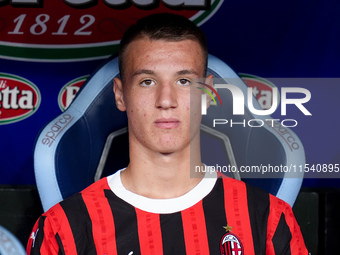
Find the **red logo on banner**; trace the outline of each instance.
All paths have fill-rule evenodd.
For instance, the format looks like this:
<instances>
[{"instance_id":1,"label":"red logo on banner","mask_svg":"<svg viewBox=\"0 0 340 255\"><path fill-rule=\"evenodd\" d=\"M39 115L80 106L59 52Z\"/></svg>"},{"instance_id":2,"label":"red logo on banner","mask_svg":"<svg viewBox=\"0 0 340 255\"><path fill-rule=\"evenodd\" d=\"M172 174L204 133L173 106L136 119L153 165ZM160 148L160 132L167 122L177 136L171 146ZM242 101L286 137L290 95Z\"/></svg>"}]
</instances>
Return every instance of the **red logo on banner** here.
<instances>
[{"instance_id":1,"label":"red logo on banner","mask_svg":"<svg viewBox=\"0 0 340 255\"><path fill-rule=\"evenodd\" d=\"M24 119L30 116L37 111L40 104L41 99L39 90L33 83L21 77L4 73L0 73L0 124L7 124L19 121Z\"/></svg>"},{"instance_id":2,"label":"red logo on banner","mask_svg":"<svg viewBox=\"0 0 340 255\"><path fill-rule=\"evenodd\" d=\"M83 76L75 79L69 82L65 85L63 87L59 92L58 101L59 106L62 111L65 111L71 103L75 97L77 93L86 80L88 76L87 74L87 76Z\"/></svg>"},{"instance_id":3,"label":"red logo on banner","mask_svg":"<svg viewBox=\"0 0 340 255\"><path fill-rule=\"evenodd\" d=\"M241 72L240 76L244 81L247 85L253 89L253 93L262 108L262 109L266 110L270 108L271 108L273 99L273 92L272 88L273 88L277 87L272 83L266 79L254 75L246 74L242 74ZM279 98L278 99L278 103L280 102L280 98Z\"/></svg>"},{"instance_id":4,"label":"red logo on banner","mask_svg":"<svg viewBox=\"0 0 340 255\"><path fill-rule=\"evenodd\" d=\"M222 4L223 0L204 0L190 1L164 0L152 1L152 4L134 0L128 1L101 0L97 1L93 0L81 1L71 0L57 1L35 0L29 1L17 0L0 7L0 56L12 59L23 59L45 61L60 61L104 58L117 52L119 42L125 30L140 18L155 13L167 12L180 14L200 25L210 18Z\"/></svg>"}]
</instances>

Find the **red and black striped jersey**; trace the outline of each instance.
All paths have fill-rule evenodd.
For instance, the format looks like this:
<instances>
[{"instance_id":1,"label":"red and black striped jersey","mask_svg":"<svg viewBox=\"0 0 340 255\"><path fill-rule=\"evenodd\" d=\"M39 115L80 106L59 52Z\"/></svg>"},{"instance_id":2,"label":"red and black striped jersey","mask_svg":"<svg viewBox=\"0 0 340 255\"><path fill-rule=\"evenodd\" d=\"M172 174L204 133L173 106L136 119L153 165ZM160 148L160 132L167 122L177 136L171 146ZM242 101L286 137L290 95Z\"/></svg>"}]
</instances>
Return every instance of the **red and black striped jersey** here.
<instances>
[{"instance_id":1,"label":"red and black striped jersey","mask_svg":"<svg viewBox=\"0 0 340 255\"><path fill-rule=\"evenodd\" d=\"M27 246L27 254L63 254L150 255L154 254L161 255L185 254L196 255L218 255L285 254L308 255L298 224L289 205L283 201L263 191L231 178L204 178L196 187L186 194L180 197L171 199L151 199L143 197L126 190L123 186L119 172L95 183L80 193L66 199L53 207L41 216L35 225Z\"/></svg>"}]
</instances>

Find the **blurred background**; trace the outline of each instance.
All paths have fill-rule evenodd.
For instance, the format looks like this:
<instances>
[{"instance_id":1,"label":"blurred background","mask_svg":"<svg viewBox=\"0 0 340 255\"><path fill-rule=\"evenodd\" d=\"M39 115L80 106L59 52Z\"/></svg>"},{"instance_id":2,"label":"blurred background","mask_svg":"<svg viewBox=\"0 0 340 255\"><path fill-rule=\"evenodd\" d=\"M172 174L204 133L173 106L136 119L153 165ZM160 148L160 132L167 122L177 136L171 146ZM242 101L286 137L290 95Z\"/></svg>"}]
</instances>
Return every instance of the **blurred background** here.
<instances>
[{"instance_id":1,"label":"blurred background","mask_svg":"<svg viewBox=\"0 0 340 255\"><path fill-rule=\"evenodd\" d=\"M305 116L299 111L288 109L286 119L295 119L299 124L291 129L300 137L306 153L306 162L311 165L324 164L336 165L340 163L340 121L338 117L340 87L337 79L340 75L340 2L335 0L289 0L283 1L255 0L216 0L180 1L176 0L128 1L124 4L117 4L113 1L97 0L76 0L53 1L35 0L11 1L0 1L0 225L7 229L25 246L34 223L42 212L40 201L36 188L33 166L33 151L36 137L44 125L66 109L88 76L92 73L112 55L117 53L119 41L125 29L139 18L153 13L168 12L180 14L200 25L207 35L209 52L226 62L247 81L252 80L257 82L248 85L253 87L259 101L265 103L271 92L270 79L275 78L318 78L317 82L305 83L296 87L306 87L311 93L311 99L305 106L313 116ZM339 254L340 223L338 216L340 212L340 174L334 178L327 178L321 173L304 179L301 192L293 208L306 240L307 246L313 254ZM283 119L279 112L275 112L274 117ZM283 85L273 84L278 87Z\"/></svg>"}]
</instances>

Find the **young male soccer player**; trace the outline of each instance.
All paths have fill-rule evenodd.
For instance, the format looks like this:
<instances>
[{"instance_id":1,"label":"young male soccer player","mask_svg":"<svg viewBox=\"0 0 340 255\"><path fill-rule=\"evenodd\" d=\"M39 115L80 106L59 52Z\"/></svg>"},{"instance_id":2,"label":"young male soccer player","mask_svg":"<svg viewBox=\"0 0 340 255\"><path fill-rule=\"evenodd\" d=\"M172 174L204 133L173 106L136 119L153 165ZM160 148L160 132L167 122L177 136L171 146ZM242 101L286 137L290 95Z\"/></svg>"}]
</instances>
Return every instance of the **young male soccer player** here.
<instances>
[{"instance_id":1,"label":"young male soccer player","mask_svg":"<svg viewBox=\"0 0 340 255\"><path fill-rule=\"evenodd\" d=\"M190 178L190 165L202 165L200 153L200 124L201 90L196 89L198 95L190 94L190 85L194 79L205 77L207 62L207 50L204 34L196 25L181 16L166 14L151 15L139 21L126 32L121 42L121 47L119 55L120 78L114 78L114 89L117 107L122 111L126 111L128 117L130 162L127 168L95 183L83 191L61 202L42 215L35 225L27 247L28 254L113 254L124 255L199 254L204 255L231 254L236 255L247 254L308 254L302 236L291 209L286 203L262 191L230 178Z\"/></svg>"}]
</instances>

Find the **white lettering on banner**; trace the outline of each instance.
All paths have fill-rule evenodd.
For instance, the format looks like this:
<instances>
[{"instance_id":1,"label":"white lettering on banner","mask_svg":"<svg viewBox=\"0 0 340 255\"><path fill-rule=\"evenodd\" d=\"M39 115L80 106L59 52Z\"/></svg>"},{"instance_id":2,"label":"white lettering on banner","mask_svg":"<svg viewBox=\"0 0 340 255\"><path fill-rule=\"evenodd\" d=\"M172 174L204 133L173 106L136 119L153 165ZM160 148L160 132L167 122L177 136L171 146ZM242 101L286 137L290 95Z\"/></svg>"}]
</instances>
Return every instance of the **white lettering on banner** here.
<instances>
[{"instance_id":1,"label":"white lettering on banner","mask_svg":"<svg viewBox=\"0 0 340 255\"><path fill-rule=\"evenodd\" d=\"M64 2L69 3L75 5L79 5L88 4L94 1L92 0L67 0Z\"/></svg>"},{"instance_id":2,"label":"white lettering on banner","mask_svg":"<svg viewBox=\"0 0 340 255\"><path fill-rule=\"evenodd\" d=\"M68 108L68 107L72 102L80 88L75 86L70 86L66 88L66 96L65 109Z\"/></svg>"},{"instance_id":3,"label":"white lettering on banner","mask_svg":"<svg viewBox=\"0 0 340 255\"><path fill-rule=\"evenodd\" d=\"M12 0L11 2L15 4L28 4L26 3L33 4L37 4L41 1L37 0Z\"/></svg>"},{"instance_id":4,"label":"white lettering on banner","mask_svg":"<svg viewBox=\"0 0 340 255\"><path fill-rule=\"evenodd\" d=\"M32 92L32 91L27 90L23 90L21 94L22 95L20 99L19 98L19 103L18 103L20 108L23 109L33 109L34 106L33 105L34 96Z\"/></svg>"},{"instance_id":5,"label":"white lettering on banner","mask_svg":"<svg viewBox=\"0 0 340 255\"><path fill-rule=\"evenodd\" d=\"M189 6L198 8L199 7L203 7L201 8L207 7L205 3L209 1L201 0L167 0L163 0L162 2L168 6L175 7L181 6L185 6L189 7Z\"/></svg>"},{"instance_id":6,"label":"white lettering on banner","mask_svg":"<svg viewBox=\"0 0 340 255\"><path fill-rule=\"evenodd\" d=\"M260 105L262 108L267 110L268 109L273 105L272 98L272 91L266 90L262 90L260 94L261 95L258 99L258 101ZM277 104L276 102L275 106ZM254 91L255 87L253 90Z\"/></svg>"},{"instance_id":7,"label":"white lettering on banner","mask_svg":"<svg viewBox=\"0 0 340 255\"><path fill-rule=\"evenodd\" d=\"M115 7L119 8L123 5L131 4L135 5L140 8L144 7L148 7L152 5L156 5L160 2L162 2L170 8L173 7L173 8L184 7L190 7L206 9L208 7L209 1L201 0L163 0L159 1L155 0L103 0L103 1L106 5L114 8ZM97 2L94 0L64 0L65 3L71 6L77 7L81 7L86 6L93 5Z\"/></svg>"},{"instance_id":8,"label":"white lettering on banner","mask_svg":"<svg viewBox=\"0 0 340 255\"><path fill-rule=\"evenodd\" d=\"M7 12L11 14L4 17L1 41L5 43L0 45L1 55L10 58L53 62L66 61L75 61L106 58L119 50L119 43L126 29L139 19L147 15L145 11L151 11L156 14L171 10L191 20L200 26L212 17L222 5L223 0L59 0L53 1L35 0L37 4L29 4L22 0L16 0L15 4L8 0L0 0L0 9L3 13ZM13 7L23 7L15 9L12 13ZM126 9L126 13L121 11Z\"/></svg>"},{"instance_id":9,"label":"white lettering on banner","mask_svg":"<svg viewBox=\"0 0 340 255\"><path fill-rule=\"evenodd\" d=\"M106 5L112 8L118 8L124 5L128 5L132 4L140 8L147 7L154 5L156 6L161 2L170 8L176 8L180 7L208 9L206 8L209 7L210 3L209 1L201 0L142 0L102 0ZM70 6L76 8L82 8L91 7L98 4L97 0L64 0L65 3ZM14 6L19 5L29 5L26 7L35 7L43 5L43 0L12 0L10 4ZM2 2L4 3L8 1L4 0L0 0L0 4Z\"/></svg>"},{"instance_id":10,"label":"white lettering on banner","mask_svg":"<svg viewBox=\"0 0 340 255\"><path fill-rule=\"evenodd\" d=\"M253 97L251 96L253 92L253 90L252 88L248 88L248 102L247 100L248 106L251 112L257 115L270 115L276 111L278 104L278 95L277 97L278 92L276 87L274 88L272 88L272 97L273 99L270 108L265 110L258 110L254 108L253 103Z\"/></svg>"},{"instance_id":11,"label":"white lettering on banner","mask_svg":"<svg viewBox=\"0 0 340 255\"><path fill-rule=\"evenodd\" d=\"M43 1L39 0L11 0L11 4L14 5L19 5L17 4L22 5L26 4L33 5L31 4L35 5L38 5Z\"/></svg>"},{"instance_id":12,"label":"white lettering on banner","mask_svg":"<svg viewBox=\"0 0 340 255\"><path fill-rule=\"evenodd\" d=\"M5 73L0 73L0 125L13 123L24 119L32 115L39 107L41 99L40 93L38 88L31 82L23 78L18 76Z\"/></svg>"},{"instance_id":13,"label":"white lettering on banner","mask_svg":"<svg viewBox=\"0 0 340 255\"><path fill-rule=\"evenodd\" d=\"M6 86L7 81L5 80L0 80L0 90L2 88L6 88L7 84Z\"/></svg>"},{"instance_id":14,"label":"white lettering on banner","mask_svg":"<svg viewBox=\"0 0 340 255\"><path fill-rule=\"evenodd\" d=\"M24 90L20 91L17 86L12 89L9 87L6 88L0 91L0 108L7 109L20 109L18 108L25 109L33 109L34 107L34 97L33 92L28 90ZM21 95L20 99L19 95Z\"/></svg>"},{"instance_id":15,"label":"white lettering on banner","mask_svg":"<svg viewBox=\"0 0 340 255\"><path fill-rule=\"evenodd\" d=\"M59 19L56 23L60 24L58 30L55 32L48 32L47 21L54 22L50 20L50 16L46 14L41 14L35 17L35 23L31 26L29 30L32 35L42 35L47 33L51 33L53 35L68 35L64 31L68 21L69 21L70 15L66 15ZM90 36L92 33L92 31L88 29L95 23L95 17L91 15L85 14L87 15L82 15L79 19L79 23L81 24L76 31L74 31L73 35L80 36ZM26 18L26 14L23 14L14 19L14 23L16 24L15 28L11 31L8 32L8 34L13 34L15 35L24 34L24 32L20 30Z\"/></svg>"}]
</instances>

